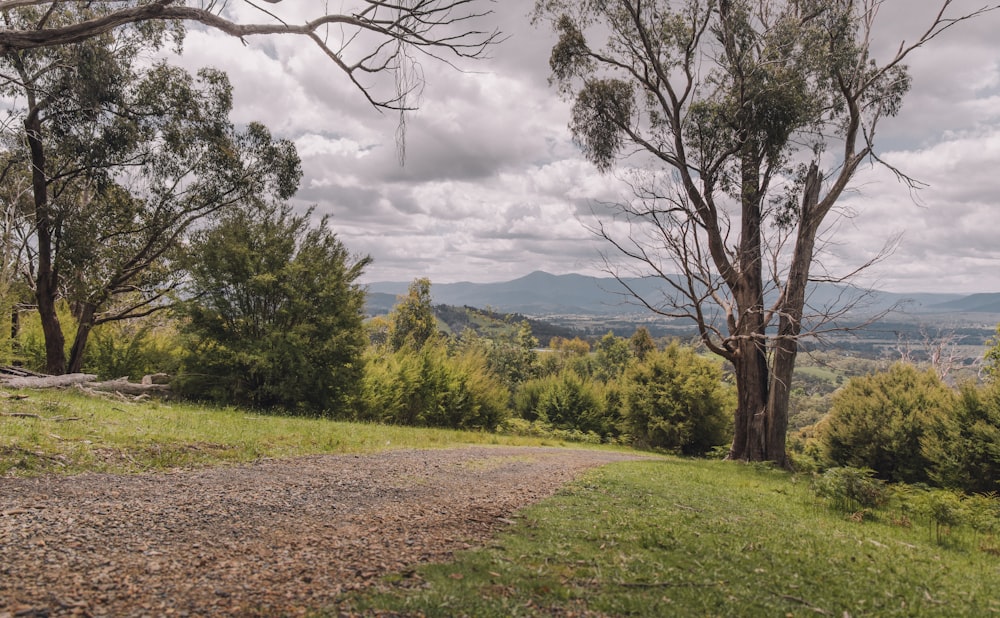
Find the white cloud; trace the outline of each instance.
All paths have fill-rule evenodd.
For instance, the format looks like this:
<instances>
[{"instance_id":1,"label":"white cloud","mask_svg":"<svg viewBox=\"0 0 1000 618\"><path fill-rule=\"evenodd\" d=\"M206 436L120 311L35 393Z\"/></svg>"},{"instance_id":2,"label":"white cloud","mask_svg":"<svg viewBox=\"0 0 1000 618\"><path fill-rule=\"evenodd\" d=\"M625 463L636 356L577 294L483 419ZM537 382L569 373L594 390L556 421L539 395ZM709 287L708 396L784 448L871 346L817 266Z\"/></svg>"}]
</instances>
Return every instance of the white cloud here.
<instances>
[{"instance_id":1,"label":"white cloud","mask_svg":"<svg viewBox=\"0 0 1000 618\"><path fill-rule=\"evenodd\" d=\"M367 278L407 280L424 275L437 282L501 280L541 269L553 272L596 272L602 246L587 229L595 204L621 196L621 183L585 162L568 135L569 107L547 83L553 33L528 24L533 0L506 0L489 5L509 39L492 51L492 60L460 63L464 73L427 58L421 60L427 82L419 112L407 117L406 167L398 166L395 136L397 117L374 110L339 70L304 39L297 37L248 38L247 44L215 32L191 31L182 62L189 68L210 65L227 70L235 86L236 121L263 120L276 134L296 140L306 175L296 200L331 215L334 227L352 250L376 258ZM993 228L1000 211L1000 45L995 38L1000 12L948 31L909 59L914 84L899 117L885 122L879 136L880 156L929 186L916 199L882 167L863 171L842 206L858 216L841 222L823 264L835 271L848 270L879 250L892 233L904 233L896 253L871 274L887 288L899 290L1000 291L1000 256ZM933 4L896 0L883 4L877 45L887 54L922 30ZM312 3L280 3L283 10L295 10L291 20L302 20ZM978 7L979 0L956 0L955 11ZM240 10L260 14L242 3ZM376 76L372 83L388 86Z\"/></svg>"}]
</instances>

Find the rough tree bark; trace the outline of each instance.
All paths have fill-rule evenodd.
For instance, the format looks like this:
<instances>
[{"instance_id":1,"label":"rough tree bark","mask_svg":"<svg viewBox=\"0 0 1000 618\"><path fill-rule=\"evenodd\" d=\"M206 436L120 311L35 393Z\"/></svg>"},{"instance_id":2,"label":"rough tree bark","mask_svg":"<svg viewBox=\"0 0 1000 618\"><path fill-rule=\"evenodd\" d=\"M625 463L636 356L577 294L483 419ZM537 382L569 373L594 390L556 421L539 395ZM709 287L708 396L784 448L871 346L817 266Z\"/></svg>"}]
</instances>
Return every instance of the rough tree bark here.
<instances>
[{"instance_id":1,"label":"rough tree bark","mask_svg":"<svg viewBox=\"0 0 1000 618\"><path fill-rule=\"evenodd\" d=\"M38 262L34 276L35 297L45 340L46 354L46 372L50 374L66 374L65 340L58 317L56 306L58 295L58 273L53 263L54 246L52 214L48 198L48 180L46 176L46 156L42 136L41 109L32 90L27 91L29 112L23 122L30 152ZM20 72L24 75L23 65L19 65Z\"/></svg>"}]
</instances>

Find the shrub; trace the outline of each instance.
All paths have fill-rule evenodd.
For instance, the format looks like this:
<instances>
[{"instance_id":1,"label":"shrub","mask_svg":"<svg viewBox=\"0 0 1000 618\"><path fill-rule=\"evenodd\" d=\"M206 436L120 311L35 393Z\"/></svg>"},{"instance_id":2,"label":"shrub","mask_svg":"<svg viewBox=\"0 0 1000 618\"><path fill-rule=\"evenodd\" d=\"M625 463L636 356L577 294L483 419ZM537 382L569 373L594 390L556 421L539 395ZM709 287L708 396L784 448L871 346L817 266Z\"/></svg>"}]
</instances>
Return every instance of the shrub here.
<instances>
[{"instance_id":1,"label":"shrub","mask_svg":"<svg viewBox=\"0 0 1000 618\"><path fill-rule=\"evenodd\" d=\"M293 216L290 206L280 205L234 212L215 227L196 235L191 262L191 298L183 307L187 337L184 371L177 385L189 396L264 408L277 407L310 414L332 413L347 408L356 396L366 338L363 323L364 290L355 283L370 259L354 260L323 218L314 226L310 212Z\"/></svg>"},{"instance_id":2,"label":"shrub","mask_svg":"<svg viewBox=\"0 0 1000 618\"><path fill-rule=\"evenodd\" d=\"M513 398L513 412L516 417L532 422L539 421L539 403L544 392L553 386L558 376L549 375L545 377L528 380L520 385L515 392Z\"/></svg>"},{"instance_id":3,"label":"shrub","mask_svg":"<svg viewBox=\"0 0 1000 618\"><path fill-rule=\"evenodd\" d=\"M850 513L877 508L885 503L888 496L884 482L874 478L874 471L869 469L862 469L847 467L837 467L828 470L816 478L813 484L813 489L817 496L826 500L836 509Z\"/></svg>"},{"instance_id":4,"label":"shrub","mask_svg":"<svg viewBox=\"0 0 1000 618\"><path fill-rule=\"evenodd\" d=\"M940 543L943 539L945 532L956 526L966 523L966 511L961 494L949 490L936 489L922 492L913 497L913 507L916 514L926 519L931 525L936 541Z\"/></svg>"},{"instance_id":5,"label":"shrub","mask_svg":"<svg viewBox=\"0 0 1000 618\"><path fill-rule=\"evenodd\" d=\"M1000 501L995 493L968 495L964 500L968 524L978 533L993 535L1000 531Z\"/></svg>"},{"instance_id":6,"label":"shrub","mask_svg":"<svg viewBox=\"0 0 1000 618\"><path fill-rule=\"evenodd\" d=\"M564 430L575 430L585 433L592 432L602 436L609 435L615 431L614 425L605 418L603 396L597 385L582 378L575 371L563 371L557 376L551 377L546 380L544 389L540 392L535 412L538 419L551 424L554 428Z\"/></svg>"},{"instance_id":7,"label":"shrub","mask_svg":"<svg viewBox=\"0 0 1000 618\"><path fill-rule=\"evenodd\" d=\"M92 332L88 354L83 367L84 372L97 374L101 379L112 379L126 376L137 381L144 375L161 372L173 375L178 370L181 360L181 350L173 324L165 321L153 321L149 319L141 319L122 322L112 322L101 325Z\"/></svg>"},{"instance_id":8,"label":"shrub","mask_svg":"<svg viewBox=\"0 0 1000 618\"><path fill-rule=\"evenodd\" d=\"M732 418L729 412L734 402L732 389L723 382L723 374L719 365L698 356L693 350L674 343L661 352L649 352L643 362L634 364L625 372L621 387L623 391L622 408L625 429L639 445L669 449L689 455L703 455L715 447L728 443L732 436Z\"/></svg>"},{"instance_id":9,"label":"shrub","mask_svg":"<svg viewBox=\"0 0 1000 618\"><path fill-rule=\"evenodd\" d=\"M920 371L911 365L898 363L888 371L850 380L834 397L830 414L821 424L818 433L824 457L828 465L872 469L878 478L888 481L914 483L931 481L929 472L933 464L920 447L932 432L938 431L945 419L957 404L955 394L931 371Z\"/></svg>"},{"instance_id":10,"label":"shrub","mask_svg":"<svg viewBox=\"0 0 1000 618\"><path fill-rule=\"evenodd\" d=\"M941 417L934 430L923 437L922 444L922 453L930 462L929 478L940 486L982 493L1000 491L1000 383L995 382L981 389L970 383L962 387L954 414Z\"/></svg>"},{"instance_id":11,"label":"shrub","mask_svg":"<svg viewBox=\"0 0 1000 618\"><path fill-rule=\"evenodd\" d=\"M403 425L494 430L507 416L508 391L499 380L490 374L482 356L467 353L451 358L443 345L427 344L420 351L405 347L397 351L387 353L372 349L368 352L361 387L361 401L355 415L357 419Z\"/></svg>"}]
</instances>

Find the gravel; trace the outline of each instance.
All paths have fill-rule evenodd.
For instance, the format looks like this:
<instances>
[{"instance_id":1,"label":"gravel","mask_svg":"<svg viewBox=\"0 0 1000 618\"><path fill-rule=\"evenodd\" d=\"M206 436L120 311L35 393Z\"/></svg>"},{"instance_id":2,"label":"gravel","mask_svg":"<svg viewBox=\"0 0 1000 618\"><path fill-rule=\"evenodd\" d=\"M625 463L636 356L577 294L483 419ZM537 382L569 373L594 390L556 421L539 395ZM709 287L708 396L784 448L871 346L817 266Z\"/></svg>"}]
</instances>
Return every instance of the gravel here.
<instances>
[{"instance_id":1,"label":"gravel","mask_svg":"<svg viewBox=\"0 0 1000 618\"><path fill-rule=\"evenodd\" d=\"M333 605L340 594L374 584L385 573L409 573L417 563L447 560L453 552L479 544L513 520L518 509L553 494L558 488L587 468L634 457L618 453L551 448L474 447L461 449L395 451L363 456L321 456L265 461L251 465L132 476L93 474L0 480L0 618L55 616L295 616Z\"/></svg>"}]
</instances>

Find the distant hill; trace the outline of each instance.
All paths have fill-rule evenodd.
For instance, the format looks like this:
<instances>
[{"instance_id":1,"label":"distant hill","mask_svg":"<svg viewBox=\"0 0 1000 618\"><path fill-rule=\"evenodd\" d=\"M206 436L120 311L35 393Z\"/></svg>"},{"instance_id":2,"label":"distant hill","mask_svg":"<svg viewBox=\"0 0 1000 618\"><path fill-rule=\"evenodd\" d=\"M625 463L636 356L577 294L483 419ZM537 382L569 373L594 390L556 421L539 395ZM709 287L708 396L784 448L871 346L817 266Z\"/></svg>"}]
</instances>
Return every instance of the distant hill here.
<instances>
[{"instance_id":1,"label":"distant hill","mask_svg":"<svg viewBox=\"0 0 1000 618\"><path fill-rule=\"evenodd\" d=\"M1000 293L978 293L949 301L932 305L929 309L933 311L948 312L979 313L1000 313Z\"/></svg>"},{"instance_id":2,"label":"distant hill","mask_svg":"<svg viewBox=\"0 0 1000 618\"><path fill-rule=\"evenodd\" d=\"M365 309L366 314L370 316L384 315L389 313L397 303L398 299L396 294L389 293L373 292L370 289L367 294Z\"/></svg>"},{"instance_id":3,"label":"distant hill","mask_svg":"<svg viewBox=\"0 0 1000 618\"><path fill-rule=\"evenodd\" d=\"M484 308L507 313L519 313L531 317L559 315L600 316L648 314L647 310L637 305L620 282L611 277L601 278L575 274L557 275L538 271L510 281L493 283L432 283L431 294L435 304ZM923 314L938 313L1000 313L1000 293L975 294L971 295L925 293L904 294L877 291L869 292L843 285L822 284L812 287L808 302L813 308L842 307L852 299L859 300L855 313L860 316L873 315L891 308L896 308L905 313ZM397 295L406 294L409 282L381 282L368 284L371 305L383 307ZM649 299L663 298L664 282L655 278L633 278L624 280L628 285Z\"/></svg>"},{"instance_id":4,"label":"distant hill","mask_svg":"<svg viewBox=\"0 0 1000 618\"><path fill-rule=\"evenodd\" d=\"M575 329L524 316L520 314L506 314L467 306L462 307L440 304L434 307L434 312L440 323L445 324L451 333L459 334L466 329L471 329L481 336L488 338L504 338L514 340L523 321L527 322L534 337L543 345L555 337L572 338L587 334Z\"/></svg>"},{"instance_id":5,"label":"distant hill","mask_svg":"<svg viewBox=\"0 0 1000 618\"><path fill-rule=\"evenodd\" d=\"M511 281L494 283L472 283L466 282L438 284L432 283L431 294L435 303L459 306L470 306L534 315L569 314L602 315L626 313L621 285L612 278L602 279L580 275L553 275L539 271ZM368 287L370 293L405 294L410 282L371 283Z\"/></svg>"}]
</instances>

